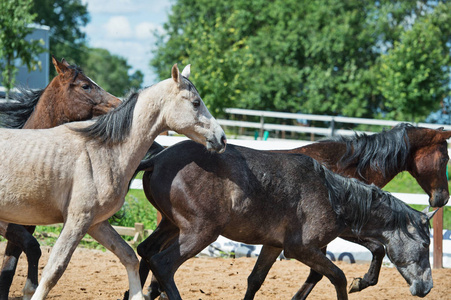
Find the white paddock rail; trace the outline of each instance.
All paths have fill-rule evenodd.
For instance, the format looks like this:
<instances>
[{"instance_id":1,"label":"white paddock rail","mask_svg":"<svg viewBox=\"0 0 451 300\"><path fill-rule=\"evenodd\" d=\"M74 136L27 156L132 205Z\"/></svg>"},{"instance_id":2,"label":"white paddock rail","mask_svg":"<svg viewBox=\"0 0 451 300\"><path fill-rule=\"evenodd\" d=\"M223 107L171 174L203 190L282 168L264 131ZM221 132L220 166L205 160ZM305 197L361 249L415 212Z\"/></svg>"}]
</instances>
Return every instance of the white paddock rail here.
<instances>
[{"instance_id":1,"label":"white paddock rail","mask_svg":"<svg viewBox=\"0 0 451 300\"><path fill-rule=\"evenodd\" d=\"M308 141L288 140L270 140L266 141L254 140L229 139L228 143L247 147L262 150L272 150L276 149L280 150L285 149L290 149L303 146L312 143ZM428 196L424 194L396 193L391 193L396 197L408 204L428 205ZM158 136L155 141L162 145L166 147L171 146L179 142L188 139L185 137L163 136ZM141 180L136 179L132 182L131 189L142 189L142 184ZM450 202L445 206L451 206ZM450 148L448 151L450 152Z\"/></svg>"},{"instance_id":2,"label":"white paddock rail","mask_svg":"<svg viewBox=\"0 0 451 300\"><path fill-rule=\"evenodd\" d=\"M253 122L232 120L218 119L218 122L223 126L241 127L258 129L261 131L285 131L303 133L309 133L326 136L343 135L352 135L357 131L340 129L335 129L335 124L339 123L358 124L371 125L388 126L392 127L402 122L401 121L397 121L362 118L354 118L338 116L316 115L296 113L277 112L267 111L232 108L228 108L224 111L231 115L243 115L260 117L260 122ZM288 125L270 124L264 122L265 117L296 120L301 119L305 120L329 122L329 128L312 127ZM451 130L451 125L447 125L424 123L415 123L412 125L423 127L431 128L435 129L439 127L444 127L445 130ZM370 134L373 132L364 132Z\"/></svg>"}]
</instances>

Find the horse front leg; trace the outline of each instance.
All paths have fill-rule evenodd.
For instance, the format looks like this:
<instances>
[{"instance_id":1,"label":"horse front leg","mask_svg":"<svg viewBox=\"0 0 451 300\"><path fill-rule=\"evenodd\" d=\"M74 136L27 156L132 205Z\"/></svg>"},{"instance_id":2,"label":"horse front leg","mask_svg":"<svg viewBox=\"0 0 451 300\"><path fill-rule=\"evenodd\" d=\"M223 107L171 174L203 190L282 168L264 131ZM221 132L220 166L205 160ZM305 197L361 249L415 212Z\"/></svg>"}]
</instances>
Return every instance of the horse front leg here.
<instances>
[{"instance_id":1,"label":"horse front leg","mask_svg":"<svg viewBox=\"0 0 451 300\"><path fill-rule=\"evenodd\" d=\"M122 238L108 222L108 219L89 228L88 233L97 241L117 256L125 267L127 272L129 283L129 289L130 293L129 298L131 300L144 300L141 284L138 271L139 267L139 262L134 251Z\"/></svg>"},{"instance_id":2,"label":"horse front leg","mask_svg":"<svg viewBox=\"0 0 451 300\"><path fill-rule=\"evenodd\" d=\"M360 244L370 250L373 256L369 269L363 278L355 278L352 282L349 287L349 293L358 292L370 286L373 286L377 284L381 268L385 254L385 250L384 246L380 243L376 241L363 238L345 237L340 237L342 238L355 243Z\"/></svg>"},{"instance_id":3,"label":"horse front leg","mask_svg":"<svg viewBox=\"0 0 451 300\"><path fill-rule=\"evenodd\" d=\"M298 291L296 294L297 295L297 299L303 300L307 298L310 293L319 281L322 279L323 275L317 272L313 269L310 269L310 271L309 275L306 280L302 286ZM326 255L327 247L321 248L321 252L325 255Z\"/></svg>"},{"instance_id":4,"label":"horse front leg","mask_svg":"<svg viewBox=\"0 0 451 300\"><path fill-rule=\"evenodd\" d=\"M249 300L254 299L256 293L260 288L264 281L269 271L279 255L283 249L264 245L262 249L255 265L251 273L248 278L248 285L244 299L245 300Z\"/></svg>"},{"instance_id":5,"label":"horse front leg","mask_svg":"<svg viewBox=\"0 0 451 300\"><path fill-rule=\"evenodd\" d=\"M28 266L28 271L27 280L23 292L23 299L27 300L31 298L38 285L38 264L41 254L40 246L36 239L32 235L35 229L35 226L25 226L9 223L0 222L2 228L6 227L5 232L2 234L8 241L5 251L0 278L0 299L8 299L9 290L13 279L19 258L23 250L27 256Z\"/></svg>"},{"instance_id":6,"label":"horse front leg","mask_svg":"<svg viewBox=\"0 0 451 300\"><path fill-rule=\"evenodd\" d=\"M68 218L64 224L64 226L51 252L48 262L43 271L40 283L31 299L34 300L38 300L45 299L49 292L56 284L64 272L77 246L82 238L86 233L92 221L92 217L90 213L77 212L72 214Z\"/></svg>"},{"instance_id":7,"label":"horse front leg","mask_svg":"<svg viewBox=\"0 0 451 300\"><path fill-rule=\"evenodd\" d=\"M284 249L284 253L287 258L294 258L300 261L319 273L327 277L335 287L338 300L347 300L348 297L346 289L347 281L343 271L330 261L321 249L313 247L294 245L290 245ZM296 293L292 299L305 299L306 295L302 294L302 289Z\"/></svg>"}]
</instances>

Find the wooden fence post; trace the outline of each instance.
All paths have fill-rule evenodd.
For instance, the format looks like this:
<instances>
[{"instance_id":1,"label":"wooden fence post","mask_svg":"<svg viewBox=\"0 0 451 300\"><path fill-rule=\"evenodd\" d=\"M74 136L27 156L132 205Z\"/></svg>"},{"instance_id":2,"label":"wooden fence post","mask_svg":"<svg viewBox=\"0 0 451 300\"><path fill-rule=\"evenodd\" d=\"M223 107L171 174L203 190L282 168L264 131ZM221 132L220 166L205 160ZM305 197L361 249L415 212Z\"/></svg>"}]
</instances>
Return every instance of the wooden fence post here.
<instances>
[{"instance_id":1,"label":"wooden fence post","mask_svg":"<svg viewBox=\"0 0 451 300\"><path fill-rule=\"evenodd\" d=\"M434 242L433 251L433 268L436 269L443 268L443 208L440 208L433 218L433 240L434 238L433 244Z\"/></svg>"}]
</instances>

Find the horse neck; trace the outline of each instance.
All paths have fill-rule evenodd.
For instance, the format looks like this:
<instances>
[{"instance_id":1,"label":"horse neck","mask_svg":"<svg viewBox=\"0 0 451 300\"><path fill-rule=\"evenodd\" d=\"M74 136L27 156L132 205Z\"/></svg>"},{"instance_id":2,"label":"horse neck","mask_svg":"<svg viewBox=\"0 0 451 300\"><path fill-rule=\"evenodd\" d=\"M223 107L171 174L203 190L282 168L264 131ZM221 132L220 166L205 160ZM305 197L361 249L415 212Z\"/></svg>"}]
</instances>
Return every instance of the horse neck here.
<instances>
[{"instance_id":1,"label":"horse neck","mask_svg":"<svg viewBox=\"0 0 451 300\"><path fill-rule=\"evenodd\" d=\"M369 184L374 184L379 187L383 187L400 172L405 170L400 170L392 174L388 174L384 175L379 169L373 170L369 165L363 169L362 175L358 173L356 168L357 162L353 162L346 166L340 163L341 159L346 152L346 143L339 141L325 141L310 144L302 147L291 150L288 152L295 153L301 153L310 156L332 171L346 177L352 177Z\"/></svg>"},{"instance_id":2,"label":"horse neck","mask_svg":"<svg viewBox=\"0 0 451 300\"><path fill-rule=\"evenodd\" d=\"M134 172L152 144L155 138L162 132L168 130L161 116L161 99L148 99L153 97L152 95L147 89L141 92L138 98L134 111L132 124L129 136L127 138L123 143L119 143L114 146L119 154L117 162L122 170L131 176Z\"/></svg>"},{"instance_id":3,"label":"horse neck","mask_svg":"<svg viewBox=\"0 0 451 300\"><path fill-rule=\"evenodd\" d=\"M60 88L60 84L54 84L55 78L45 89L41 96L32 113L22 128L27 129L40 129L51 128L62 124L68 121L63 112L59 104L60 99L57 99L57 95L61 95L60 94L57 89Z\"/></svg>"}]
</instances>

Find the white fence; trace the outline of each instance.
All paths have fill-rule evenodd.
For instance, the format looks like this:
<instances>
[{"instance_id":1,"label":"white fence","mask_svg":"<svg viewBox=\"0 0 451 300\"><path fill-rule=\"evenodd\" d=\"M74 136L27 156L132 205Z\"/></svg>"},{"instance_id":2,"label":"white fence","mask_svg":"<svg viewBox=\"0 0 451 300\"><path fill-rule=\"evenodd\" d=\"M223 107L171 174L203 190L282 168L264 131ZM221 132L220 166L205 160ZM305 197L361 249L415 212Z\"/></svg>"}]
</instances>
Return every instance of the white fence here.
<instances>
[{"instance_id":1,"label":"white fence","mask_svg":"<svg viewBox=\"0 0 451 300\"><path fill-rule=\"evenodd\" d=\"M253 122L234 120L218 119L218 122L223 126L241 127L259 129L261 137L263 131L285 131L303 133L308 133L326 136L343 135L353 135L356 131L352 130L336 129L336 123L359 124L370 125L387 126L391 127L401 123L401 121L381 120L377 119L359 118L354 118L338 116L317 115L294 113L276 112L244 109L228 108L224 111L231 115L239 115L259 117L261 122ZM301 120L322 121L328 123L328 128L301 126L289 125L271 124L265 123L264 118L274 118L294 120ZM445 130L451 130L451 125L447 125L424 123L415 123L412 125L430 128L444 127ZM373 132L365 132L369 134Z\"/></svg>"}]
</instances>

